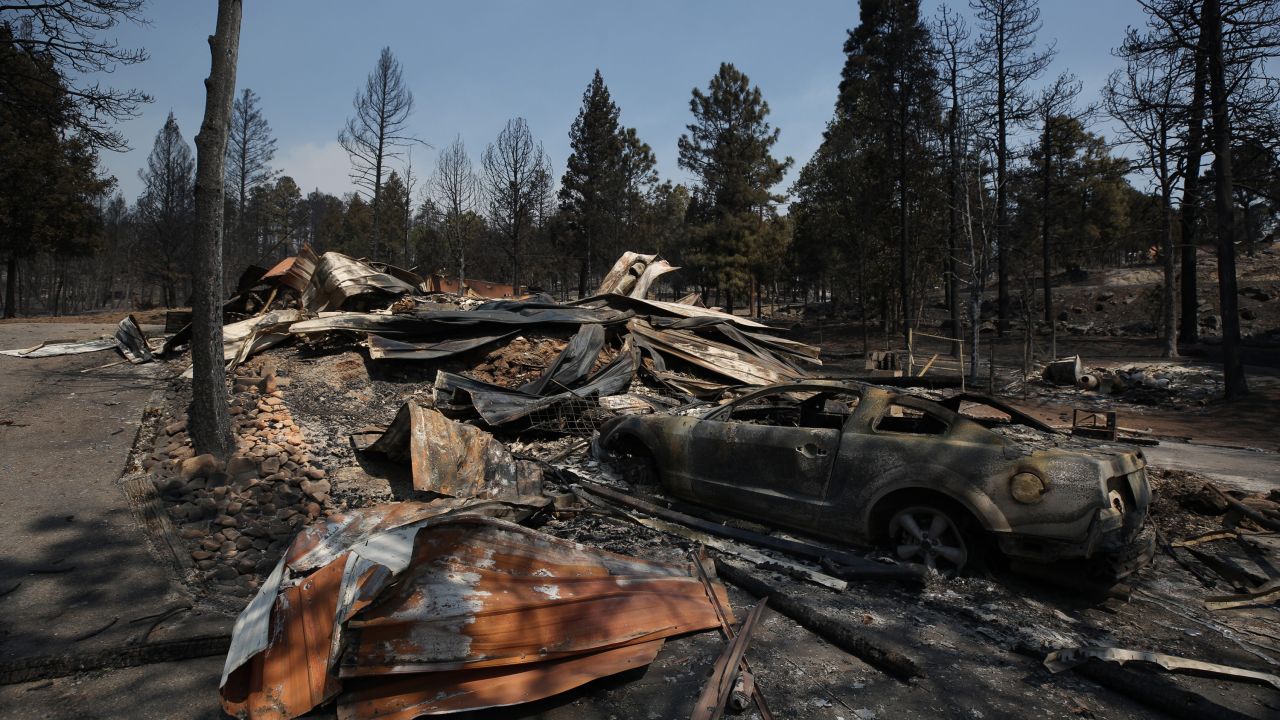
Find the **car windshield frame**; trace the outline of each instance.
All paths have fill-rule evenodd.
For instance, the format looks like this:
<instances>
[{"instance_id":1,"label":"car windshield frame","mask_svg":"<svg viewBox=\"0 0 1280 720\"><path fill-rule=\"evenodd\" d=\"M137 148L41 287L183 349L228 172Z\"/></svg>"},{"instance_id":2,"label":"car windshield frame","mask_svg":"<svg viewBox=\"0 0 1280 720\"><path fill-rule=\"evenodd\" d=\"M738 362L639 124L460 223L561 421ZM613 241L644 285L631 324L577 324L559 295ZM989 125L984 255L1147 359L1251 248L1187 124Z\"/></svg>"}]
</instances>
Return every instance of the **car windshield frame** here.
<instances>
[{"instance_id":1,"label":"car windshield frame","mask_svg":"<svg viewBox=\"0 0 1280 720\"><path fill-rule=\"evenodd\" d=\"M718 422L731 422L730 418L734 410L744 404L763 397L794 392L831 393L845 393L858 396L860 404L866 397L865 389L859 385L843 384L829 384L801 383L798 384L777 385L759 389L727 403L714 407L702 416L702 420Z\"/></svg>"}]
</instances>

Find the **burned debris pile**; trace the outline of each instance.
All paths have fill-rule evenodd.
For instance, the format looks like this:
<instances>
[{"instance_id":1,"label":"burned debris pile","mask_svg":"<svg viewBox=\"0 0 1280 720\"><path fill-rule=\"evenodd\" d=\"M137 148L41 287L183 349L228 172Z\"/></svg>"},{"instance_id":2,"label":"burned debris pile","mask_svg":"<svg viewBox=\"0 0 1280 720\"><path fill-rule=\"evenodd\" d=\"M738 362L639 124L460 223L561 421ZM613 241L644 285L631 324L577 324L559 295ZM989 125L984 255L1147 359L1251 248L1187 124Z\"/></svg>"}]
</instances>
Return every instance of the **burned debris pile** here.
<instances>
[{"instance_id":1,"label":"burned debris pile","mask_svg":"<svg viewBox=\"0 0 1280 720\"><path fill-rule=\"evenodd\" d=\"M1176 409L1203 406L1222 395L1224 385L1221 371L1215 368L1190 366L1176 363L1118 364L1086 367L1079 355L1048 362L1043 368L1039 382L1025 384L1021 389L1026 394L1049 398L1067 398L1078 395L1090 405L1099 407L1118 401L1131 405L1154 406Z\"/></svg>"},{"instance_id":2,"label":"burned debris pile","mask_svg":"<svg viewBox=\"0 0 1280 720\"><path fill-rule=\"evenodd\" d=\"M994 617L1021 605L991 583L980 583L990 604L967 606L970 577L944 577L911 557L910 526L942 539L948 525L907 504L827 525L902 518L888 543L846 539L785 522L788 503L840 489L827 463L848 463L855 454L854 417L885 433L857 466L865 486L895 433L933 435L936 458L951 441L964 441L968 465L986 467L974 448L986 448L1025 471L1039 451L1060 463L1078 451L1109 473L1117 537L1138 538L1147 503L1140 454L1074 437L995 399L963 392L925 399L872 386L820 379L819 348L791 340L766 324L704 307L696 296L670 302L650 298L654 280L672 269L657 257L625 254L593 297L562 303L541 295L493 298L438 291L443 285L398 268L306 250L247 284L227 307L224 354L234 385L235 455L225 464L194 455L181 420L165 426L147 465L187 552L188 581L222 597L253 598L238 618L220 689L224 710L244 718L292 718L329 706L342 718L414 718L537 701L625 671L705 661L678 714L717 718L725 706L771 718L758 679L774 700L787 670L747 647L754 634L777 632L762 603L894 682L937 683L944 663L903 628L974 617L987 635L1040 662L1054 650L1090 649L1074 672L1089 677L1113 650L1232 665L1205 645L1171 646L1057 614L1026 629ZM1279 519L1272 497L1204 494L1229 527L1165 527L1158 549L1208 581L1194 602L1196 612L1250 609L1275 600L1277 590L1265 571L1226 580L1235 557L1213 568L1211 529L1257 544ZM727 496L705 504L646 474L625 443L607 443L617 429L667 421L692 425L720 417L740 424L726 439ZM995 503L1036 504L1046 487L1066 487L1067 478L1042 483L1003 476L983 495ZM1127 366L1107 376L1156 393L1178 389L1174 374ZM1090 369L1073 357L1047 392L1088 393ZM792 464L747 461L758 448L736 445L752 437L774 439ZM186 340L180 332L168 340L163 357L178 358ZM721 580L739 588L736 620ZM735 508L753 496L762 499L756 515ZM791 487L769 488L765 475Z\"/></svg>"},{"instance_id":3,"label":"burned debris pile","mask_svg":"<svg viewBox=\"0 0 1280 720\"><path fill-rule=\"evenodd\" d=\"M679 404L717 397L732 386L768 384L807 377L821 365L818 348L779 337L770 326L696 305L645 298L656 277L675 269L655 256L626 253L612 268L595 297L559 304L545 295L478 302L469 297L433 292L429 283L407 270L356 260L331 251L319 257L305 247L297 257L286 259L228 303L228 307L258 306L257 314L230 322L224 328L224 357L232 368L263 349L294 339L304 343L352 342L366 348L371 360L437 361L462 357L483 356L465 375L440 371L434 384L437 407L455 416L479 417L488 426L549 423L547 430L563 430L566 416L600 409L599 399L635 391ZM166 352L175 352L187 339L182 331L166 342ZM239 314L227 309L229 320Z\"/></svg>"}]
</instances>

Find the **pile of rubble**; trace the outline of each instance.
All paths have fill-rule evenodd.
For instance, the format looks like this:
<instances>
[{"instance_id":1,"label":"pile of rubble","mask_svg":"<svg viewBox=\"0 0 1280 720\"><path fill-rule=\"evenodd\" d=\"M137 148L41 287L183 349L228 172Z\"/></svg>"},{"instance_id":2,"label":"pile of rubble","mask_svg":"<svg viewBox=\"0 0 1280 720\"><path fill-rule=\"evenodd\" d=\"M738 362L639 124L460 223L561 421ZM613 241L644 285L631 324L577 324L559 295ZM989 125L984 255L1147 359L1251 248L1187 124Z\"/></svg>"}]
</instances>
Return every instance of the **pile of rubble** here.
<instances>
[{"instance_id":1,"label":"pile of rubble","mask_svg":"<svg viewBox=\"0 0 1280 720\"><path fill-rule=\"evenodd\" d=\"M732 388L802 379L821 366L818 348L782 338L770 326L702 306L696 296L668 303L645 298L656 277L676 269L652 255L623 254L593 297L562 304L546 296L483 302L432 292L430 284L406 270L363 262L332 252L318 256L306 248L261 276L225 305L224 356L232 369L263 349L291 341L331 347L345 343L365 347L372 361L436 361L484 355L464 376L440 370L434 384L437 406L452 408L454 416L478 417L487 425L534 424L549 417L554 431L565 417L610 404L602 399L646 389L677 404L718 398ZM178 353L190 337L185 328L165 341L165 354Z\"/></svg>"},{"instance_id":2,"label":"pile of rubble","mask_svg":"<svg viewBox=\"0 0 1280 720\"><path fill-rule=\"evenodd\" d=\"M226 306L224 358L234 371L236 454L225 466L194 454L180 420L169 427L148 464L203 580L216 591L254 597L237 622L220 689L225 710L241 717L290 718L330 704L342 718L414 717L531 702L655 660L668 638L719 628L725 647L695 705L694 718L717 718L728 704L770 717L744 655L763 602L737 627L717 574L893 678L918 678L922 665L892 639L878 638L838 612L818 609L786 581L838 591L867 578L919 587L931 582L919 566L893 563L676 509L664 498L634 498L611 470L582 457L597 427L616 414L694 411L744 388L815 377L820 349L782 337L767 325L704 307L696 296L665 303L646 297L655 279L672 268L653 256L623 255L593 297L563 304L545 296L488 300L444 293L407 270L306 249L246 285ZM325 384L344 409L329 412L312 448L285 403L289 379L254 354L285 343L297 346L292 363L339 365L362 379ZM335 441L365 469L384 462L412 481L386 497L402 501L369 507L345 488L353 463L332 463ZM661 554L621 541L628 527L669 539ZM1111 381L1145 387L1152 372L1127 367ZM300 418L330 399L290 394ZM180 331L165 343L166 353L179 353L187 338ZM705 546L718 551L714 564L695 552ZM1076 359L1072 383L1085 374ZM379 374L400 380L375 386ZM1074 644L1055 636L1054 648Z\"/></svg>"},{"instance_id":3,"label":"pile of rubble","mask_svg":"<svg viewBox=\"0 0 1280 720\"><path fill-rule=\"evenodd\" d=\"M199 579L221 592L242 596L251 594L274 565L290 539L307 523L336 513L325 470L313 465L301 432L284 405L282 387L288 385L288 378L278 378L270 366L259 376L242 376L235 379L236 396L231 406L237 451L224 465L210 455L195 455L183 416L166 426L154 452L143 460L143 467L153 474L156 489L169 504L169 513L181 537L194 547L190 552Z\"/></svg>"},{"instance_id":4,"label":"pile of rubble","mask_svg":"<svg viewBox=\"0 0 1280 720\"><path fill-rule=\"evenodd\" d=\"M1075 388L1097 398L1113 398L1137 405L1152 405L1180 408L1205 405L1213 399L1221 397L1224 391L1224 383L1220 368L1172 363L1154 363L1142 365L1100 366L1085 369L1079 356L1071 356L1047 364L1044 368L1039 389L1052 391L1061 388Z\"/></svg>"}]
</instances>

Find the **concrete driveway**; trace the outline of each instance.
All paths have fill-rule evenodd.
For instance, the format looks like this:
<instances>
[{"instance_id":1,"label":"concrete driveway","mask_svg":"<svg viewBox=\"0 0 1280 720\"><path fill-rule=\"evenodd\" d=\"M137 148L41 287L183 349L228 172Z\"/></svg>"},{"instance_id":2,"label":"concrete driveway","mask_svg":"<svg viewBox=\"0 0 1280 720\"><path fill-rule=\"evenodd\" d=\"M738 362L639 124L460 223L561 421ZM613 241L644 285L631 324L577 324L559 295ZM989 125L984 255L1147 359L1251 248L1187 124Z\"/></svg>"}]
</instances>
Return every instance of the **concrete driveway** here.
<instances>
[{"instance_id":1,"label":"concrete driveway","mask_svg":"<svg viewBox=\"0 0 1280 720\"><path fill-rule=\"evenodd\" d=\"M175 369L162 364L103 366L121 358L111 350L70 356L33 359L0 356L0 536L6 540L0 564L0 662L12 662L32 657L97 651L138 641L152 623L144 617L192 602L191 598L151 553L146 536L133 519L119 480L149 397L164 386ZM0 715L7 718L166 717L217 717L216 690L220 657L136 668L0 687ZM114 332L113 324L5 323L0 324L0 349L27 348L42 341L87 339ZM221 617L195 617L187 611L149 637L155 638L172 634L174 624L226 623Z\"/></svg>"}]
</instances>

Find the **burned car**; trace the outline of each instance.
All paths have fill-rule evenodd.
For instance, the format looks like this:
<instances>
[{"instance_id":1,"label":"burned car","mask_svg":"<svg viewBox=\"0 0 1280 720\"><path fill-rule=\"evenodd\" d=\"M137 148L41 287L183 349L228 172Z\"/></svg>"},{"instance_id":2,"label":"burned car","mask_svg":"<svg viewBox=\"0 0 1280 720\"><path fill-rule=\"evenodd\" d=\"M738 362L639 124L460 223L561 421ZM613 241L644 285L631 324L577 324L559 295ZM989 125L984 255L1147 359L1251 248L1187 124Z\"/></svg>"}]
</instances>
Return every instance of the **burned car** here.
<instances>
[{"instance_id":1,"label":"burned car","mask_svg":"<svg viewBox=\"0 0 1280 720\"><path fill-rule=\"evenodd\" d=\"M976 399L990 413L988 418L961 415L960 404L974 396L955 397L945 404L871 385L833 381L810 381L768 387L696 414L627 415L609 420L601 429L593 449L599 459L621 463L632 481L656 481L675 498L839 542L887 544L904 560L920 562L944 574L978 564L985 549L993 546L1010 558L1043 562L1080 559L1100 560L1109 575L1120 578L1150 560L1154 547L1150 532L1142 530L1151 496L1142 452L1084 443L994 400Z\"/></svg>"}]
</instances>

